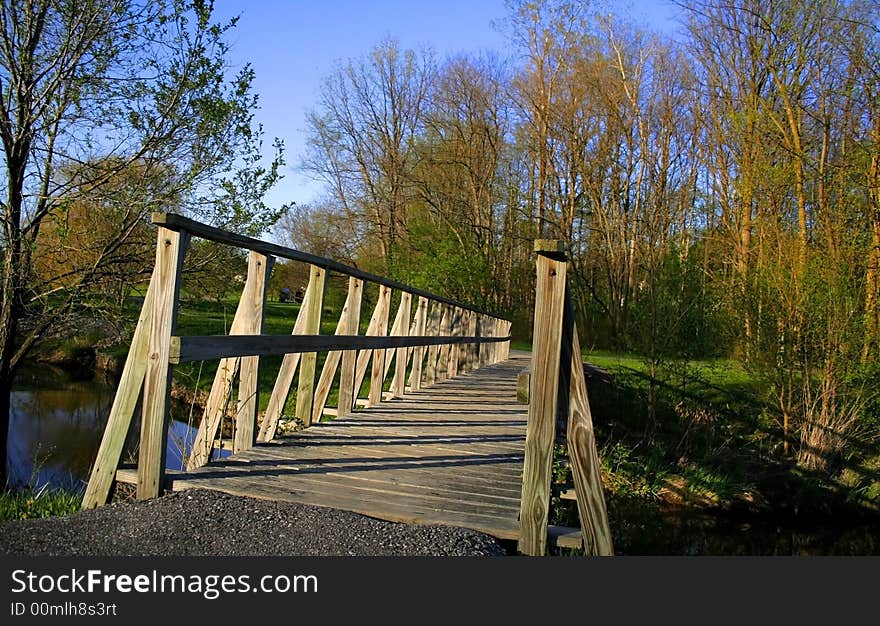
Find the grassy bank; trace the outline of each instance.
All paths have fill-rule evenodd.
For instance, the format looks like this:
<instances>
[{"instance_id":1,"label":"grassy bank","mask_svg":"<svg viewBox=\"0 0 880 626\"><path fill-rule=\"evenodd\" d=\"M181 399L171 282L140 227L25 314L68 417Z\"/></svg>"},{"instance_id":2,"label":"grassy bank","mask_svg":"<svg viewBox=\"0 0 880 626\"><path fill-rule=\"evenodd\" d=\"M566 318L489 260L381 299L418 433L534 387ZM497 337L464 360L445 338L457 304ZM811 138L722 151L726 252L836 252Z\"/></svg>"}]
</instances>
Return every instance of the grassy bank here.
<instances>
[{"instance_id":1,"label":"grassy bank","mask_svg":"<svg viewBox=\"0 0 880 626\"><path fill-rule=\"evenodd\" d=\"M65 515L78 511L82 501L82 494L62 490L43 487L37 490L30 488L19 491L3 490L0 494L0 521L31 519Z\"/></svg>"},{"instance_id":2,"label":"grassy bank","mask_svg":"<svg viewBox=\"0 0 880 626\"><path fill-rule=\"evenodd\" d=\"M766 385L733 360L669 361L652 370L649 361L635 355L593 351L584 353L584 360L604 372L594 372L588 386L611 517L630 517L634 508L689 510L725 514L731 517L763 515L792 522L813 517L874 515L880 508L880 452L872 433L860 440L854 438L849 449L824 472L809 471L797 465L792 453L784 454L781 419L771 403ZM574 510L570 504L560 502L558 522L572 521Z\"/></svg>"}]
</instances>

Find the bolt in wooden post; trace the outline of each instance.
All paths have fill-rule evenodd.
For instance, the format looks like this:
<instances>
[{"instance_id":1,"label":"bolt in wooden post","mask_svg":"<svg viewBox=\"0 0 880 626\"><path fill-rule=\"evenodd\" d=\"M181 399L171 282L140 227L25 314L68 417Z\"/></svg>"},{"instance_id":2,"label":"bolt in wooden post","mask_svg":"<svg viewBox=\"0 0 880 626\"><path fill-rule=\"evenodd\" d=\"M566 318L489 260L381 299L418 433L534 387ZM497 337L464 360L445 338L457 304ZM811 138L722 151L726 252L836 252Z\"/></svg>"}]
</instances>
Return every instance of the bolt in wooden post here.
<instances>
[{"instance_id":1,"label":"bolt in wooden post","mask_svg":"<svg viewBox=\"0 0 880 626\"><path fill-rule=\"evenodd\" d=\"M301 358L295 410L296 417L307 427L311 425L312 417L312 409L315 385L315 375L317 359L317 352L303 353ZM320 331L326 273L325 269L312 265L310 269L310 276L309 289L314 290L309 299L303 332L304 335L318 335Z\"/></svg>"},{"instance_id":2,"label":"bolt in wooden post","mask_svg":"<svg viewBox=\"0 0 880 626\"><path fill-rule=\"evenodd\" d=\"M528 421L527 425L521 501L519 551L528 555L542 555L546 553L552 467L558 397L567 265L560 242L540 240L535 243L537 272Z\"/></svg>"},{"instance_id":3,"label":"bolt in wooden post","mask_svg":"<svg viewBox=\"0 0 880 626\"><path fill-rule=\"evenodd\" d=\"M171 336L176 332L177 310L179 298L180 276L184 256L189 240L189 234L159 227L154 272L156 282L148 335L147 364L144 381L142 415L137 484L137 499L146 499L158 496L164 479L171 377L172 369L169 363Z\"/></svg>"}]
</instances>

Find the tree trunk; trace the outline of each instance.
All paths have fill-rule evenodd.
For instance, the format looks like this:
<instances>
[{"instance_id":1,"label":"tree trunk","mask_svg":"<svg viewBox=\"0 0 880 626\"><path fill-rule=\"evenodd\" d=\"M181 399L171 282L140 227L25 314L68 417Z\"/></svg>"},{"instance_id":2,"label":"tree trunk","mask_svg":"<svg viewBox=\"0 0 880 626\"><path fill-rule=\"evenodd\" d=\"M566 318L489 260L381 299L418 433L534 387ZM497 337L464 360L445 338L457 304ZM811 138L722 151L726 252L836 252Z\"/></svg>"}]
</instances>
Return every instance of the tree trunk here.
<instances>
[{"instance_id":1,"label":"tree trunk","mask_svg":"<svg viewBox=\"0 0 880 626\"><path fill-rule=\"evenodd\" d=\"M9 475L7 470L8 458L8 446L11 411L11 394L12 388L10 376L4 372L0 374L0 491L9 486L7 483Z\"/></svg>"}]
</instances>

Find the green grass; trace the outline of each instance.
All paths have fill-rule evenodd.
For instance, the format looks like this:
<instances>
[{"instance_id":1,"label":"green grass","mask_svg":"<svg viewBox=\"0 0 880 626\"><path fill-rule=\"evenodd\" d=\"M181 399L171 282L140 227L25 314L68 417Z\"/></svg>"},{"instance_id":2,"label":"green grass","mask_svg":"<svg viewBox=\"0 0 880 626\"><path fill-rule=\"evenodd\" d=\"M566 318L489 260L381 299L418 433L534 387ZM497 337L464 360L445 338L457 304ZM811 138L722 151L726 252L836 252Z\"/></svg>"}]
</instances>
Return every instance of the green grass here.
<instances>
[{"instance_id":1,"label":"green grass","mask_svg":"<svg viewBox=\"0 0 880 626\"><path fill-rule=\"evenodd\" d=\"M21 491L13 491L7 490L0 493L0 521L31 519L65 515L78 511L82 501L82 494L62 490L43 488L37 489L28 488Z\"/></svg>"}]
</instances>

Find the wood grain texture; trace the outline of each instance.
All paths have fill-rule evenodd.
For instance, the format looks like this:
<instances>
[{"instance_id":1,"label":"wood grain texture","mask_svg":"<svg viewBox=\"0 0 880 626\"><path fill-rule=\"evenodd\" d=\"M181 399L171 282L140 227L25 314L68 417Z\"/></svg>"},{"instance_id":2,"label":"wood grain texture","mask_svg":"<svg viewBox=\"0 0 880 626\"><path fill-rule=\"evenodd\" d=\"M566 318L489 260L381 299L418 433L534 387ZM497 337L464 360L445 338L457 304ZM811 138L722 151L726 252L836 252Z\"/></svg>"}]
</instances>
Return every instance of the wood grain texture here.
<instances>
[{"instance_id":1,"label":"wood grain texture","mask_svg":"<svg viewBox=\"0 0 880 626\"><path fill-rule=\"evenodd\" d=\"M411 372L409 384L412 391L419 391L422 386L424 363L424 359L426 350L425 346L420 345L414 348ZM419 297L415 316L413 332L414 336L424 336L427 331L427 316L429 305L428 299L424 297Z\"/></svg>"},{"instance_id":2,"label":"wood grain texture","mask_svg":"<svg viewBox=\"0 0 880 626\"><path fill-rule=\"evenodd\" d=\"M324 412L327 400L343 355L343 351L330 351L327 355L316 387L312 417L312 423L319 422ZM359 318L359 313L362 288L362 282L355 278L350 278L348 293L335 330L335 335L357 334L357 321L352 328L352 319L353 311L357 309L356 314ZM351 363L351 378L353 381L354 371L354 361ZM353 350L344 352L354 355Z\"/></svg>"},{"instance_id":3,"label":"wood grain texture","mask_svg":"<svg viewBox=\"0 0 880 626\"><path fill-rule=\"evenodd\" d=\"M355 387L357 356L357 350L347 350L343 352L341 365L337 412L337 416L343 417L351 413L354 407L354 400L358 393ZM362 300L364 285L363 280L350 276L346 316L345 334L352 335L357 335L359 330Z\"/></svg>"},{"instance_id":4,"label":"wood grain texture","mask_svg":"<svg viewBox=\"0 0 880 626\"><path fill-rule=\"evenodd\" d=\"M382 400L383 385L386 372L385 362L386 356L386 349L372 349L372 366L368 398L369 406L378 405ZM384 286L380 286L379 300L377 304L378 317L375 332L375 336L386 336L391 303L391 290Z\"/></svg>"},{"instance_id":5,"label":"wood grain texture","mask_svg":"<svg viewBox=\"0 0 880 626\"><path fill-rule=\"evenodd\" d=\"M406 347L400 347L395 350L395 368L391 386L392 398L404 396L405 378L407 367L407 356L408 352ZM395 320L398 326L397 333L398 336L404 336L408 335L410 327L410 320L412 308L412 299L411 294L402 292L398 313L399 320Z\"/></svg>"},{"instance_id":6,"label":"wood grain texture","mask_svg":"<svg viewBox=\"0 0 880 626\"><path fill-rule=\"evenodd\" d=\"M568 385L567 446L582 532L583 546L586 555L613 556L614 552L601 475L601 467L596 446L594 431L573 307L570 293L567 288L561 360L563 365L560 385Z\"/></svg>"},{"instance_id":7,"label":"wood grain texture","mask_svg":"<svg viewBox=\"0 0 880 626\"><path fill-rule=\"evenodd\" d=\"M377 301L375 305L366 331L365 336L376 336L382 324L387 324L387 313L384 311L389 307L391 293L390 289L380 284L377 296ZM373 352L372 349L360 349L357 355L354 384L354 405L357 405L367 369L370 364ZM381 334L384 335L384 329Z\"/></svg>"},{"instance_id":8,"label":"wood grain texture","mask_svg":"<svg viewBox=\"0 0 880 626\"><path fill-rule=\"evenodd\" d=\"M271 441L274 437L280 417L286 403L301 357L301 352L286 353L283 358L263 419L258 437L259 442ZM309 308L309 302L311 295L315 290L307 286L291 335L301 335L304 331L307 312Z\"/></svg>"},{"instance_id":9,"label":"wood grain texture","mask_svg":"<svg viewBox=\"0 0 880 626\"><path fill-rule=\"evenodd\" d=\"M447 344L440 347L436 369L436 380L441 381L448 378L450 355L452 344ZM450 336L453 328L453 320L452 322L453 309L451 306L443 305L443 311L440 323L440 336Z\"/></svg>"},{"instance_id":10,"label":"wood grain texture","mask_svg":"<svg viewBox=\"0 0 880 626\"><path fill-rule=\"evenodd\" d=\"M137 496L139 500L158 497L164 474L171 376L171 367L168 362L171 336L175 333L179 298L180 276L183 260L189 239L187 234L159 228L154 269L156 293L153 298L148 336L147 363L144 380L141 429L139 450Z\"/></svg>"},{"instance_id":11,"label":"wood grain texture","mask_svg":"<svg viewBox=\"0 0 880 626\"><path fill-rule=\"evenodd\" d=\"M173 478L172 489L205 488L241 495L340 508L388 520L410 523L458 525L508 539L519 538L518 516L527 407L515 403L516 373L528 364L528 355L518 354L509 362L492 365L356 413L345 418L318 423L309 428Z\"/></svg>"},{"instance_id":12,"label":"wood grain texture","mask_svg":"<svg viewBox=\"0 0 880 626\"><path fill-rule=\"evenodd\" d=\"M550 496L550 487L558 398L563 316L565 300L566 263L539 254L537 258L536 295L529 400L529 417L526 439L521 508L521 534L518 545L519 552L530 555L546 555Z\"/></svg>"},{"instance_id":13,"label":"wood grain texture","mask_svg":"<svg viewBox=\"0 0 880 626\"><path fill-rule=\"evenodd\" d=\"M305 428L311 425L314 394L317 352L306 352L301 356L297 389L295 415ZM303 335L316 335L320 333L321 316L322 312L326 277L326 269L312 265L310 269L310 275L309 288L314 290L306 312Z\"/></svg>"},{"instance_id":14,"label":"wood grain texture","mask_svg":"<svg viewBox=\"0 0 880 626\"><path fill-rule=\"evenodd\" d=\"M256 439L256 429L259 393L258 389L260 356L247 356L241 358L239 368L239 389L233 440L233 452L239 452L253 447ZM275 258L251 251L249 255L246 285L238 306L244 312L241 322L241 333L246 334L261 334L263 329L266 295L269 278Z\"/></svg>"},{"instance_id":15,"label":"wood grain texture","mask_svg":"<svg viewBox=\"0 0 880 626\"><path fill-rule=\"evenodd\" d=\"M437 379L437 368L440 346L441 345L435 344L428 347L426 360L424 385L428 386L433 385ZM441 318L444 305L439 302L432 302L430 308L426 325L426 336L436 336L440 334L441 328Z\"/></svg>"},{"instance_id":16,"label":"wood grain texture","mask_svg":"<svg viewBox=\"0 0 880 626\"><path fill-rule=\"evenodd\" d=\"M458 375L459 369L459 363L461 350L458 344L450 344L449 346L446 373L446 378L452 378ZM457 307L453 307L450 314L451 334L457 337L463 335L462 324L462 310Z\"/></svg>"}]
</instances>

